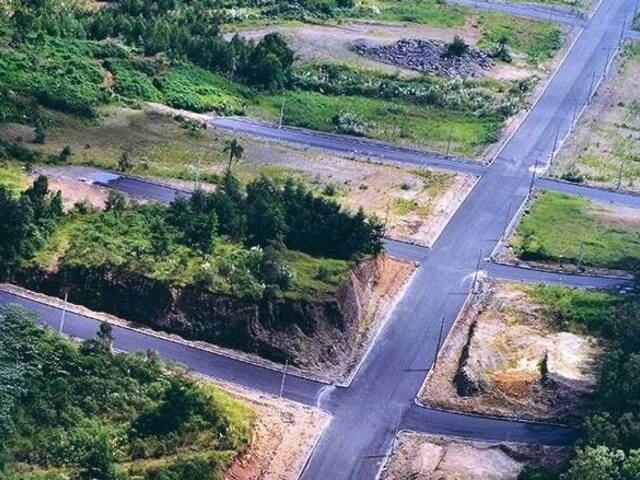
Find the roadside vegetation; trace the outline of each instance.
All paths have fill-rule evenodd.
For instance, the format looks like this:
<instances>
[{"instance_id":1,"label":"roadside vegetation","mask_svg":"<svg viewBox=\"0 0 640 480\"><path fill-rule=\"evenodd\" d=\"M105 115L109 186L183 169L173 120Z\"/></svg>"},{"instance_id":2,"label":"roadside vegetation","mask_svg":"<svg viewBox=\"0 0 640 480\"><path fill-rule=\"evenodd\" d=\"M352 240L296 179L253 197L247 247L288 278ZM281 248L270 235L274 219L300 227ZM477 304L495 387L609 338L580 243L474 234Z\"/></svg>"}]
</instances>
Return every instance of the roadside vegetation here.
<instances>
[{"instance_id":1,"label":"roadside vegetation","mask_svg":"<svg viewBox=\"0 0 640 480\"><path fill-rule=\"evenodd\" d=\"M505 120L526 106L525 99L532 82L463 81L426 76L418 80L403 80L387 75L332 65L293 66L294 54L281 35L272 32L256 43L237 36L227 42L219 32L224 22L235 21L225 8L211 10L206 2L120 2L108 8L88 11L79 3L67 9L54 0L40 4L13 7L4 11L4 26L0 31L0 40L5 46L0 54L0 95L14 112L16 102L34 101L35 116L22 119L6 116L5 120L37 126L41 141L46 137L47 118L38 114L37 104L84 117L96 117L106 105L152 101L187 110L232 115L254 114L263 119L277 120L284 100L285 107L284 123L333 132L353 134L389 140L394 139L464 155L475 155L497 139ZM484 45L488 48L509 44L535 62L548 58L560 45L560 31L542 23L531 32L524 21L482 13L477 21L486 35ZM355 5L304 2L298 8L324 15L340 15ZM288 14L299 15L278 4L274 18L289 18ZM429 1L424 5L445 11L460 9Z\"/></svg>"},{"instance_id":2,"label":"roadside vegetation","mask_svg":"<svg viewBox=\"0 0 640 480\"><path fill-rule=\"evenodd\" d=\"M640 368L640 302L637 295L622 296L609 293L597 293L546 286L532 288L531 296L541 303L555 326L600 337L609 345L598 386L594 395L594 406L585 416L584 431L576 446L569 463L562 473L554 469L529 468L519 476L520 480L546 479L579 480L594 478L605 480L635 480L640 473L640 419L638 415L640 394L640 377L636 373Z\"/></svg>"},{"instance_id":3,"label":"roadside vegetation","mask_svg":"<svg viewBox=\"0 0 640 480\"><path fill-rule=\"evenodd\" d=\"M345 212L334 202L315 196L294 180L279 186L265 178L259 178L242 188L236 177L227 172L219 189L212 193L197 191L188 199L179 198L168 207L157 205L128 205L123 195L112 192L108 197L105 211L94 211L87 203L79 203L68 214L63 211L60 193L49 193L46 177L38 177L33 186L16 198L6 187L0 187L0 220L3 230L11 234L2 237L0 256L5 274L18 267L43 269L129 272L131 276L141 275L162 283L180 286L195 285L207 291L255 301L265 297L309 297L336 289L345 279L356 260L382 251L382 225L359 212L354 215Z\"/></svg>"},{"instance_id":4,"label":"roadside vegetation","mask_svg":"<svg viewBox=\"0 0 640 480\"><path fill-rule=\"evenodd\" d=\"M88 340L79 345L63 339L55 333L36 324L34 315L16 306L7 306L0 309L0 376L3 394L0 398L0 477L9 480L45 479L116 480L139 479L150 480L184 478L208 480L221 478L233 459L249 446L255 416L246 406L211 385L191 379L180 369L163 364L151 350L145 355L113 354L111 326L102 324L95 340Z\"/></svg>"},{"instance_id":5,"label":"roadside vegetation","mask_svg":"<svg viewBox=\"0 0 640 480\"><path fill-rule=\"evenodd\" d=\"M640 127L640 100L637 93L640 88L640 45L636 42L628 42L622 51L612 72L601 86L573 133L557 156L550 170L550 174L570 182L593 184L605 187L627 189L640 193L640 145L638 134Z\"/></svg>"},{"instance_id":6,"label":"roadside vegetation","mask_svg":"<svg viewBox=\"0 0 640 480\"><path fill-rule=\"evenodd\" d=\"M553 192L540 192L529 210L522 219L509 245L517 257L522 260L557 265L576 270L593 269L608 269L633 271L637 269L640 256L640 230L639 213L631 209L617 209L599 204L594 204L585 199Z\"/></svg>"}]
</instances>

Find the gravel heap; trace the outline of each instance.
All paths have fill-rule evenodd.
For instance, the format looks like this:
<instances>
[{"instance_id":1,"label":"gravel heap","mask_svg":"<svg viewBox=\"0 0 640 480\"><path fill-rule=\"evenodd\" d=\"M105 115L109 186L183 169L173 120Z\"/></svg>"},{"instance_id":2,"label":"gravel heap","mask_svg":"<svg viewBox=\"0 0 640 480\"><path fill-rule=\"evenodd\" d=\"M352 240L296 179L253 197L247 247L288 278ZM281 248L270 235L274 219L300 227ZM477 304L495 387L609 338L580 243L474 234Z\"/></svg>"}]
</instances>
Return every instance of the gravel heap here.
<instances>
[{"instance_id":1,"label":"gravel heap","mask_svg":"<svg viewBox=\"0 0 640 480\"><path fill-rule=\"evenodd\" d=\"M443 42L412 39L402 39L393 44L375 45L369 45L362 43L357 43L353 47L357 53L388 63L405 68L452 77L481 77L484 71L490 69L493 63L486 51L468 47L467 52L461 56L453 56L448 54L447 44Z\"/></svg>"}]
</instances>

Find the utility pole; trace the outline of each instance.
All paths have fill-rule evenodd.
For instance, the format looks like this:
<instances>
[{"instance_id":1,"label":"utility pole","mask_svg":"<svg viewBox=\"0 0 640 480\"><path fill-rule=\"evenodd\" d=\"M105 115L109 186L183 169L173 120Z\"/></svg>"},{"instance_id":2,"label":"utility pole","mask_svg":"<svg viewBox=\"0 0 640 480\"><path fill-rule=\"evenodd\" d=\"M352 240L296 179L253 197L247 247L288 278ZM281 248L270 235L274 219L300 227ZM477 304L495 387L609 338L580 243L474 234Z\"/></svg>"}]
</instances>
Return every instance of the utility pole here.
<instances>
[{"instance_id":1,"label":"utility pole","mask_svg":"<svg viewBox=\"0 0 640 480\"><path fill-rule=\"evenodd\" d=\"M435 353L434 354L433 367L434 369L439 356L439 353L441 345L444 327L445 319L444 315L441 319L441 323L439 332L438 341L436 347Z\"/></svg>"},{"instance_id":2,"label":"utility pole","mask_svg":"<svg viewBox=\"0 0 640 480\"><path fill-rule=\"evenodd\" d=\"M200 189L199 188L200 177L201 161L201 156L200 158L199 156L196 170L195 189L196 190Z\"/></svg>"},{"instance_id":3,"label":"utility pole","mask_svg":"<svg viewBox=\"0 0 640 480\"><path fill-rule=\"evenodd\" d=\"M450 151L453 133L453 127L450 127L447 145L446 156L449 157L450 155Z\"/></svg>"},{"instance_id":4,"label":"utility pole","mask_svg":"<svg viewBox=\"0 0 640 480\"><path fill-rule=\"evenodd\" d=\"M507 231L509 224L512 207L513 200L510 200L508 209L503 230L502 239L500 240L504 241L505 240L507 235Z\"/></svg>"},{"instance_id":5,"label":"utility pole","mask_svg":"<svg viewBox=\"0 0 640 480\"><path fill-rule=\"evenodd\" d=\"M281 398L284 390L286 376L288 368L288 358L285 363L284 369L280 387L279 393L278 397Z\"/></svg>"},{"instance_id":6,"label":"utility pole","mask_svg":"<svg viewBox=\"0 0 640 480\"><path fill-rule=\"evenodd\" d=\"M578 106L578 102L576 102L574 106L573 112L571 125L570 129L570 133L572 132L576 121Z\"/></svg>"},{"instance_id":7,"label":"utility pole","mask_svg":"<svg viewBox=\"0 0 640 480\"><path fill-rule=\"evenodd\" d=\"M538 166L538 157L536 156L533 170L529 188L528 195L530 197L532 193L534 185L535 177Z\"/></svg>"},{"instance_id":8,"label":"utility pole","mask_svg":"<svg viewBox=\"0 0 640 480\"><path fill-rule=\"evenodd\" d=\"M282 129L283 125L284 111L285 103L285 99L283 98L280 111L279 125L279 129Z\"/></svg>"},{"instance_id":9,"label":"utility pole","mask_svg":"<svg viewBox=\"0 0 640 480\"><path fill-rule=\"evenodd\" d=\"M386 235L388 219L390 205L390 201L387 201L385 212L385 216L383 228L384 235Z\"/></svg>"},{"instance_id":10,"label":"utility pole","mask_svg":"<svg viewBox=\"0 0 640 480\"><path fill-rule=\"evenodd\" d=\"M472 293L476 293L476 289L477 281L479 273L479 269L482 257L482 252L480 251L478 258L472 286Z\"/></svg>"},{"instance_id":11,"label":"utility pole","mask_svg":"<svg viewBox=\"0 0 640 480\"><path fill-rule=\"evenodd\" d=\"M590 101L592 96L594 92L595 82L596 76L596 72L595 67L592 75L590 87L587 102L589 102Z\"/></svg>"},{"instance_id":12,"label":"utility pole","mask_svg":"<svg viewBox=\"0 0 640 480\"><path fill-rule=\"evenodd\" d=\"M64 302L62 311L60 324L59 327L59 333L62 334L63 332L64 325L67 307L68 293L69 292L65 292Z\"/></svg>"},{"instance_id":13,"label":"utility pole","mask_svg":"<svg viewBox=\"0 0 640 480\"><path fill-rule=\"evenodd\" d=\"M580 245L578 263L577 268L579 272L581 270L583 258L584 248L584 240L582 240Z\"/></svg>"},{"instance_id":14,"label":"utility pole","mask_svg":"<svg viewBox=\"0 0 640 480\"><path fill-rule=\"evenodd\" d=\"M622 176L624 167L624 156L622 156L621 159L620 166L618 174L618 178L617 185L616 189L619 190L621 189Z\"/></svg>"},{"instance_id":15,"label":"utility pole","mask_svg":"<svg viewBox=\"0 0 640 480\"><path fill-rule=\"evenodd\" d=\"M560 127L558 126L556 130L556 134L554 140L553 147L551 152L549 165L550 167L552 166L556 151L559 138L559 133Z\"/></svg>"}]
</instances>

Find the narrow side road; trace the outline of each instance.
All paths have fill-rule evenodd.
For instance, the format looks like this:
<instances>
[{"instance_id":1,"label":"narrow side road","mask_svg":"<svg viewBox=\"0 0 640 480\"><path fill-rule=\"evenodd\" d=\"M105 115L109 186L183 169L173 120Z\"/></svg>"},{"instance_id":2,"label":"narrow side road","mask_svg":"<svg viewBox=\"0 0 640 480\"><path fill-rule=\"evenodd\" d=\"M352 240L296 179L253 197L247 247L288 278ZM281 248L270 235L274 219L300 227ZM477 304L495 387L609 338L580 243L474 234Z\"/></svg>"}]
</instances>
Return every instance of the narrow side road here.
<instances>
[{"instance_id":1,"label":"narrow side road","mask_svg":"<svg viewBox=\"0 0 640 480\"><path fill-rule=\"evenodd\" d=\"M306 147L347 154L355 154L367 156L380 161L395 161L411 165L429 167L474 175L480 175L486 170L486 166L468 159L404 147L389 143L346 135L319 132L300 128L286 127L280 128L276 125L264 123L245 118L231 117L216 117L209 121L211 126L243 134L250 135L254 137L282 142L301 147Z\"/></svg>"},{"instance_id":2,"label":"narrow side road","mask_svg":"<svg viewBox=\"0 0 640 480\"><path fill-rule=\"evenodd\" d=\"M573 184L544 178L538 178L535 182L536 188L564 193L583 197L593 201L605 203L612 203L634 208L640 208L640 195L604 189L582 185Z\"/></svg>"}]
</instances>

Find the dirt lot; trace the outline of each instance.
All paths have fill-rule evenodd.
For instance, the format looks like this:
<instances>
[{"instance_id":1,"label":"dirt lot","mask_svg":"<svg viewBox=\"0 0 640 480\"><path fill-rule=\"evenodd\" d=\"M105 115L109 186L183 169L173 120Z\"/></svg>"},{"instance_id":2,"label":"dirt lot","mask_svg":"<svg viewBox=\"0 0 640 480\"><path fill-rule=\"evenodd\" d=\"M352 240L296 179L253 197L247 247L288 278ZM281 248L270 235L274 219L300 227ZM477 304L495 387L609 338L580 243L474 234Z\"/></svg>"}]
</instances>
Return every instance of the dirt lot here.
<instances>
[{"instance_id":1,"label":"dirt lot","mask_svg":"<svg viewBox=\"0 0 640 480\"><path fill-rule=\"evenodd\" d=\"M609 75L598 91L592 103L585 111L574 131L557 156L554 164L550 170L550 175L567 179L583 179L585 183L607 187L617 187L619 179L621 188L640 192L640 96L640 46L629 44L623 54L614 64Z\"/></svg>"},{"instance_id":2,"label":"dirt lot","mask_svg":"<svg viewBox=\"0 0 640 480\"><path fill-rule=\"evenodd\" d=\"M588 395L595 386L604 348L593 338L552 330L545 319L541 307L530 299L526 292L527 286L486 280L482 282L481 292L471 300L456 322L442 349L435 369L430 372L420 393L420 399L426 404L441 408L530 420L551 421L571 421L575 419L576 411L588 402Z\"/></svg>"},{"instance_id":3,"label":"dirt lot","mask_svg":"<svg viewBox=\"0 0 640 480\"><path fill-rule=\"evenodd\" d=\"M476 46L482 34L476 25L476 19L471 16L464 27L456 28L439 28L423 25L409 24L356 22L338 25L314 25L270 26L238 31L240 35L252 39L258 39L270 32L279 32L285 36L296 55L296 61L301 64L313 62L337 62L385 72L410 76L421 75L416 71L402 68L364 57L352 50L351 46L357 42L367 45L390 44L404 38L450 42L456 35L460 35L470 44ZM530 68L516 61L512 64L497 64L487 73L490 77L501 80L513 80L530 76L533 72ZM228 33L226 37L231 37L235 33Z\"/></svg>"},{"instance_id":4,"label":"dirt lot","mask_svg":"<svg viewBox=\"0 0 640 480\"><path fill-rule=\"evenodd\" d=\"M386 219L389 237L430 246L474 185L476 177L369 162L367 158L347 158L311 150L306 150L242 137L240 140L245 150L243 158L233 171L246 181L263 174L276 179L282 179L289 176L303 180L318 193L330 196L346 207L355 210L362 206L368 214L375 214L382 220ZM94 123L80 122L72 117L56 114L45 145L40 148L47 153L58 153L64 145L70 145L74 154L68 163L90 165L114 170L123 151L130 151L134 163L133 174L156 177L184 188L193 188L196 171L200 167L202 181L211 181L227 167L227 156L224 152L224 142L232 137L225 132L213 129L204 131L194 136L181 127L179 123L158 112L120 109ZM64 176L64 169L55 169L58 183ZM90 193L78 191L79 196ZM69 173L68 178L72 180L75 176Z\"/></svg>"},{"instance_id":5,"label":"dirt lot","mask_svg":"<svg viewBox=\"0 0 640 480\"><path fill-rule=\"evenodd\" d=\"M554 447L541 447L510 443L489 443L468 441L451 437L434 436L403 431L397 438L391 455L381 475L381 480L458 480L463 479L486 480L516 480L521 470L527 465L537 465L554 466L564 458L566 454L562 449Z\"/></svg>"},{"instance_id":6,"label":"dirt lot","mask_svg":"<svg viewBox=\"0 0 640 480\"><path fill-rule=\"evenodd\" d=\"M248 450L235 460L224 476L224 480L297 480L307 460L330 418L328 413L291 401L277 398L227 383L214 381L219 387L243 401L256 413L257 419L254 429L252 442Z\"/></svg>"}]
</instances>

